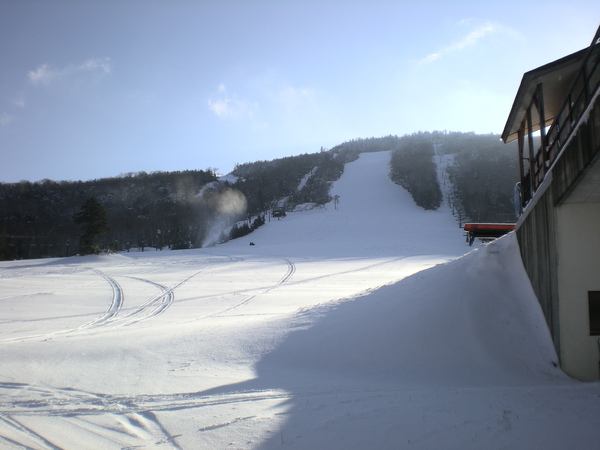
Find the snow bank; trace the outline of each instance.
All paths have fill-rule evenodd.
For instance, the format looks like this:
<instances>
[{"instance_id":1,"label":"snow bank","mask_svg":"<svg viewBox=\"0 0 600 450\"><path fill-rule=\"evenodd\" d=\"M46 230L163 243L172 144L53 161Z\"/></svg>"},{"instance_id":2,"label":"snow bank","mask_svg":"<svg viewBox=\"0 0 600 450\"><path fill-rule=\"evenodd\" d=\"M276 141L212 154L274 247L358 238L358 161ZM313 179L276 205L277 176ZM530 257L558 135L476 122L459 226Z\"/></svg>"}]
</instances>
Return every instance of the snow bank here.
<instances>
[{"instance_id":1,"label":"snow bank","mask_svg":"<svg viewBox=\"0 0 600 450\"><path fill-rule=\"evenodd\" d=\"M299 373L313 372L341 378L356 377L368 380L378 379L390 383L444 386L449 385L476 386L509 385L544 382L562 375L556 367L556 355L540 308L522 267L515 237L511 234L462 258L418 273L395 284L383 287L353 300L306 313L301 324L302 329L290 335L278 349L265 357L259 366L259 373L268 373L281 368Z\"/></svg>"}]
</instances>

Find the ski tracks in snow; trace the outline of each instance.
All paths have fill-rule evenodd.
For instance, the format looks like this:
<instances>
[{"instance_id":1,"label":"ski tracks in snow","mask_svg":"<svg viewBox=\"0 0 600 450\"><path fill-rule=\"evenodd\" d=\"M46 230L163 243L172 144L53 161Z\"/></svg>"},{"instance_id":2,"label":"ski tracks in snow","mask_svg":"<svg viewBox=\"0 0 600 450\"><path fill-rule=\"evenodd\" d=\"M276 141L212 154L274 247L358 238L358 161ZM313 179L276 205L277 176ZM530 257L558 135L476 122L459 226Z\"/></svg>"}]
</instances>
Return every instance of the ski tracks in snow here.
<instances>
[{"instance_id":1,"label":"ski tracks in snow","mask_svg":"<svg viewBox=\"0 0 600 450\"><path fill-rule=\"evenodd\" d=\"M271 401L274 406L293 399L316 397L321 401L324 396L353 399L357 396L390 394L387 390L363 388L353 389L342 388L314 389L291 392L280 389L260 389L234 390L220 393L190 392L167 394L116 395L95 393L69 388L36 387L20 383L0 383L0 446L51 449L64 448L62 437L48 431L54 429L70 430L79 429L74 435L81 436L87 434L97 440L117 444L122 448L163 445L178 449L182 448L177 441L180 436L160 421L160 414L181 410L190 410L190 415L194 416L193 410L229 406L227 414L220 413L212 417L207 411L198 416L205 419L197 428L197 432L203 433L244 422L262 419L256 415L247 415L248 405ZM41 429L47 430L42 435ZM277 413L272 411L266 415Z\"/></svg>"},{"instance_id":2,"label":"ski tracks in snow","mask_svg":"<svg viewBox=\"0 0 600 450\"><path fill-rule=\"evenodd\" d=\"M140 277L123 275L122 277L148 284L158 289L158 293L145 302L125 312L124 306L126 297L125 290L114 277L96 268L89 267L85 268L91 271L105 280L111 289L111 298L108 307L104 313L90 321L76 328L13 338L1 339L0 343L9 343L36 340L47 340L58 337L94 331L111 326L116 327L122 327L134 325L154 318L164 313L173 303L175 299L175 290L203 272L210 269L219 268L224 264L230 264L244 261L244 258L226 256L219 258L219 262L211 261L205 264L205 266L194 272L171 287Z\"/></svg>"},{"instance_id":3,"label":"ski tracks in snow","mask_svg":"<svg viewBox=\"0 0 600 450\"><path fill-rule=\"evenodd\" d=\"M178 435L171 435L160 421L154 412L147 410L127 411L125 405L119 403L114 406L114 410L103 411L99 410L91 414L67 414L57 417L61 422L61 429L66 430L78 429L82 431L78 432L94 436L95 440L105 441L123 448L136 448L150 446L154 447L167 446L172 449L180 450L182 448L177 442ZM4 444L11 448L37 448L57 450L65 447L60 438L51 434L43 435L35 430L36 425L28 425L30 414L18 415L13 413L7 414L0 412L0 447ZM34 416L42 416L46 420L58 419L55 414L45 412ZM81 392L82 397L88 398L97 404L106 403L94 401L94 395ZM98 424L93 421L94 416L107 416ZM113 424L107 427L106 420Z\"/></svg>"},{"instance_id":4,"label":"ski tracks in snow","mask_svg":"<svg viewBox=\"0 0 600 450\"><path fill-rule=\"evenodd\" d=\"M153 318L163 313L174 302L174 289L200 272L197 272L172 288L168 288L161 284L145 279L130 276L129 278L157 287L160 293L152 297L146 302L127 313L119 315L122 307L124 295L121 286L111 277L96 269L92 269L97 273L103 277L113 288L113 298L110 306L104 315L78 328L82 330L99 327L111 324L127 326Z\"/></svg>"},{"instance_id":5,"label":"ski tracks in snow","mask_svg":"<svg viewBox=\"0 0 600 450\"><path fill-rule=\"evenodd\" d=\"M4 441L7 445L16 447L31 448L30 444L35 444L40 448L45 448L55 450L60 450L60 447L55 445L43 436L37 433L32 429L19 422L19 421L10 416L0 415L0 423L3 427L11 430L10 436L5 436L0 433L0 442ZM29 443L25 445L24 441Z\"/></svg>"},{"instance_id":6,"label":"ski tracks in snow","mask_svg":"<svg viewBox=\"0 0 600 450\"><path fill-rule=\"evenodd\" d=\"M94 328L107 325L128 326L142 322L156 317L165 312L173 303L175 299L174 291L181 286L208 269L216 266L212 264L198 270L169 288L163 285L150 280L134 276L127 276L127 278L139 281L153 286L160 291L144 303L128 312L120 315L124 297L123 290L114 278L96 269L92 269L106 280L110 284L113 289L113 297L110 306L104 315L87 324L82 325L79 329ZM235 263L241 260L240 258L228 258L225 264Z\"/></svg>"},{"instance_id":7,"label":"ski tracks in snow","mask_svg":"<svg viewBox=\"0 0 600 450\"><path fill-rule=\"evenodd\" d=\"M107 311L101 316L79 327L79 329L83 329L102 325L108 322L112 318L119 313L122 307L124 297L122 288L112 277L97 269L91 269L91 270L105 279L112 289L112 297L110 305Z\"/></svg>"},{"instance_id":8,"label":"ski tracks in snow","mask_svg":"<svg viewBox=\"0 0 600 450\"><path fill-rule=\"evenodd\" d=\"M294 274L296 270L295 264L290 260L286 258L276 258L285 262L287 268L286 272L275 284L265 287L258 292L245 297L241 300L227 307L203 316L199 318L202 320L217 317L232 311L246 305L259 296L266 294L287 283Z\"/></svg>"},{"instance_id":9,"label":"ski tracks in snow","mask_svg":"<svg viewBox=\"0 0 600 450\"><path fill-rule=\"evenodd\" d=\"M40 428L44 429L43 423L61 424L57 427L63 431L77 429L76 436L87 434L97 440L117 444L122 448L137 448L141 446L166 446L177 449L183 448L176 442L180 435L172 433L160 421L158 415L162 412L234 405L232 412L236 409L235 405L266 401L278 402L290 398L290 393L280 390L254 390L236 391L212 394L200 392L127 396L94 393L71 388L61 388L39 387L22 383L0 383L0 446L51 449L64 448L59 436L39 432ZM205 432L253 419L255 416L235 417L199 428L197 432ZM308 392L301 395L319 395ZM48 429L56 429L56 424Z\"/></svg>"}]
</instances>

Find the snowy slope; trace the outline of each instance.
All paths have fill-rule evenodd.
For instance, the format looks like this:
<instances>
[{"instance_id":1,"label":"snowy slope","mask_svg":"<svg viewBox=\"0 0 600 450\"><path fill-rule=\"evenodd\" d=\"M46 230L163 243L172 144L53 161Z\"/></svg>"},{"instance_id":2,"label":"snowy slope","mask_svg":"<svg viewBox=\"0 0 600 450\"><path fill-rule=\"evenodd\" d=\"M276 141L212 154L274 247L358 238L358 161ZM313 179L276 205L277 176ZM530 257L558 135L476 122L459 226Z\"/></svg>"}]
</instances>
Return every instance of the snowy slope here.
<instances>
[{"instance_id":1,"label":"snowy slope","mask_svg":"<svg viewBox=\"0 0 600 450\"><path fill-rule=\"evenodd\" d=\"M596 448L600 408L600 384L570 381L554 364L556 357L538 305L522 268L515 238L511 235L469 253L460 229L446 209L426 212L416 207L407 193L387 179L389 153L374 153L347 165L343 177L334 184L332 194L341 196L338 210L333 204L273 220L244 238L209 249L135 253L104 256L0 263L0 448L313 448Z\"/></svg>"},{"instance_id":2,"label":"snowy slope","mask_svg":"<svg viewBox=\"0 0 600 450\"><path fill-rule=\"evenodd\" d=\"M362 154L357 162L348 164L341 179L333 184L331 196L339 195L339 208L335 210L333 202L326 205L324 210L315 210L301 214L293 214L280 221L272 220L273 226L258 230L247 239L267 246L269 251L277 252L276 246L285 245L284 252L302 252L327 258L336 257L358 257L362 258L388 256L402 257L427 254L445 254L452 257L463 254L466 250L460 237L463 232L445 207L439 211L425 211L415 205L409 193L389 180L389 152Z\"/></svg>"}]
</instances>

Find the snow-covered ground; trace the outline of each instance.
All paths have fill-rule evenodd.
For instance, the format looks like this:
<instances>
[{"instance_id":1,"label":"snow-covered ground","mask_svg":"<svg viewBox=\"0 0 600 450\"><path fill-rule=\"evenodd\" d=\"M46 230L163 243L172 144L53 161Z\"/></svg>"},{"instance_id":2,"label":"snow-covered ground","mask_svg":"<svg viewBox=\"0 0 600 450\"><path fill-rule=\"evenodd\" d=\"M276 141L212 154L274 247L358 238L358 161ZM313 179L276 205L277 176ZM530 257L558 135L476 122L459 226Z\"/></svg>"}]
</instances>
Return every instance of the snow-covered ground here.
<instances>
[{"instance_id":1,"label":"snow-covered ground","mask_svg":"<svg viewBox=\"0 0 600 450\"><path fill-rule=\"evenodd\" d=\"M341 197L337 211L333 204L275 219L244 238L212 248L0 263L0 448L233 448L372 449L376 448L529 449L597 449L600 423L600 383L582 383L569 379L555 366L556 356L541 312L523 270L513 234L471 251L446 206L435 212L418 209L407 192L387 179L389 153L364 154L348 166L331 193Z\"/></svg>"}]
</instances>

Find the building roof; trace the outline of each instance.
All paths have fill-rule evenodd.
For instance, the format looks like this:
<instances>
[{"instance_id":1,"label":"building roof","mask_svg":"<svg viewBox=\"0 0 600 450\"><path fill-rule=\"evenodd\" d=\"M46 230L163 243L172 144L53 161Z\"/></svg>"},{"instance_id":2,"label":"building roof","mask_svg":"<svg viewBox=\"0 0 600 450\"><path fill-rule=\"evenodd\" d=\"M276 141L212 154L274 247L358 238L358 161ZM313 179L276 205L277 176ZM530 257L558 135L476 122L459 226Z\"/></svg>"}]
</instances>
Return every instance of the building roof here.
<instances>
[{"instance_id":1,"label":"building roof","mask_svg":"<svg viewBox=\"0 0 600 450\"><path fill-rule=\"evenodd\" d=\"M559 110L571 86L573 79L580 68L588 47L577 52L528 72L524 74L501 137L505 143L515 140L518 135L518 131L535 94L538 84L542 84L544 105L545 127L550 126ZM532 119L533 131L540 130L540 119L536 108L532 108Z\"/></svg>"}]
</instances>

